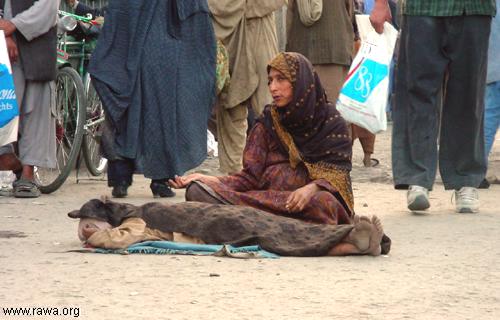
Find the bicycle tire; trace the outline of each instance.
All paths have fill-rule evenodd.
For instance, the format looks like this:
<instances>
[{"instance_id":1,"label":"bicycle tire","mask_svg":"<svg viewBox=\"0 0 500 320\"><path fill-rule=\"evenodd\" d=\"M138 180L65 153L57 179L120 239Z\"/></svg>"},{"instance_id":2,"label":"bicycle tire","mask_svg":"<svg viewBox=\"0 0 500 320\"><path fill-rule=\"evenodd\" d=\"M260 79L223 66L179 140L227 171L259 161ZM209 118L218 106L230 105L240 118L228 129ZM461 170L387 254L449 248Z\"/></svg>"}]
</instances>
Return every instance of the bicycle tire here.
<instances>
[{"instance_id":1,"label":"bicycle tire","mask_svg":"<svg viewBox=\"0 0 500 320\"><path fill-rule=\"evenodd\" d=\"M45 169L37 168L37 179L41 192L45 194L51 193L59 189L66 180L74 166L80 152L84 133L85 110L86 100L82 79L75 69L69 66L66 66L58 69L56 81L56 134L57 156L57 169Z\"/></svg>"},{"instance_id":2,"label":"bicycle tire","mask_svg":"<svg viewBox=\"0 0 500 320\"><path fill-rule=\"evenodd\" d=\"M90 174L94 176L100 176L106 171L107 165L107 159L106 159L100 155L100 135L99 128L103 125L104 117L104 113L102 104L91 82L91 78L88 73L85 78L85 89L87 105L86 110L85 133L83 138L82 149L86 166ZM94 126L90 124L97 122Z\"/></svg>"}]
</instances>

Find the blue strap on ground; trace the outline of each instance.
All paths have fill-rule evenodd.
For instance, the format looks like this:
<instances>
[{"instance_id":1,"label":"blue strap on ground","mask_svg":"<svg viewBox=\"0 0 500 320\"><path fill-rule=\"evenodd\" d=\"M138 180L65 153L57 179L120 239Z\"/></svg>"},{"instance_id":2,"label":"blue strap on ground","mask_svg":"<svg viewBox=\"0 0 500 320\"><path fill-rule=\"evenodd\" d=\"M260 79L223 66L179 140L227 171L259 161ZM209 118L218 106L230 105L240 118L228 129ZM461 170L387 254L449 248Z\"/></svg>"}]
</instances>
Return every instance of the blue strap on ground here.
<instances>
[{"instance_id":1,"label":"blue strap on ground","mask_svg":"<svg viewBox=\"0 0 500 320\"><path fill-rule=\"evenodd\" d=\"M253 257L256 258L279 258L279 256L273 253L264 250L257 246L252 246L234 247L230 245L218 245L198 244L182 243L167 241L148 241L134 244L123 250L115 250L96 248L94 252L108 254L108 253L131 254L170 254L193 255L215 255L221 253L225 256L244 257L242 256L238 256L238 254L248 254L247 258Z\"/></svg>"}]
</instances>

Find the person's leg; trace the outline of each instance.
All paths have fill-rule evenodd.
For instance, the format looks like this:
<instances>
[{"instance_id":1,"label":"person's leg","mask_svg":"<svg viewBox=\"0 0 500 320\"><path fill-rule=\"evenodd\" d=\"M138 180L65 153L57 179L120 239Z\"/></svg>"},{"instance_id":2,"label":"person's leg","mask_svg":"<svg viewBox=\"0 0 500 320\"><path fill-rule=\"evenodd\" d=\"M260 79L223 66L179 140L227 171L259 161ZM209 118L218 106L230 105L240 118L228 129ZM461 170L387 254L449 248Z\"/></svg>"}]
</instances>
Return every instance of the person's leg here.
<instances>
[{"instance_id":1,"label":"person's leg","mask_svg":"<svg viewBox=\"0 0 500 320\"><path fill-rule=\"evenodd\" d=\"M448 78L442 116L439 158L440 170L445 188L458 190L464 187L476 188L484 178L486 171L486 164L483 127L484 121L484 100L489 32L491 22L491 18L487 16L463 16L457 17L445 18L446 24L444 43L445 52L450 62L448 69L449 76Z\"/></svg>"},{"instance_id":2,"label":"person's leg","mask_svg":"<svg viewBox=\"0 0 500 320\"><path fill-rule=\"evenodd\" d=\"M127 196L127 191L128 187L132 184L132 177L135 169L134 160L125 158L121 159L109 160L108 163L107 173L108 175L108 186L113 188L112 193L113 197L122 198Z\"/></svg>"},{"instance_id":3,"label":"person's leg","mask_svg":"<svg viewBox=\"0 0 500 320\"><path fill-rule=\"evenodd\" d=\"M486 86L485 101L485 125L484 129L485 135L485 155L487 159L492 149L497 130L500 126L500 81L491 83Z\"/></svg>"},{"instance_id":4,"label":"person's leg","mask_svg":"<svg viewBox=\"0 0 500 320\"><path fill-rule=\"evenodd\" d=\"M53 168L57 167L56 152L55 113L55 82L49 82L27 81L23 104L19 129L19 139L18 143L19 151L19 158L23 165L22 179L33 181L33 167L36 166L44 168Z\"/></svg>"},{"instance_id":5,"label":"person's leg","mask_svg":"<svg viewBox=\"0 0 500 320\"><path fill-rule=\"evenodd\" d=\"M26 85L21 109L19 131L18 147L19 159L23 166L21 175L19 179L13 183L15 197L24 198L32 198L40 196L40 191L35 181L34 174L34 167L53 168L57 167L56 152L55 113L55 82L26 81Z\"/></svg>"},{"instance_id":6,"label":"person's leg","mask_svg":"<svg viewBox=\"0 0 500 320\"><path fill-rule=\"evenodd\" d=\"M4 148L2 147L0 151L0 171L17 171L22 170L22 164L18 158L15 154L13 150L9 144L8 148Z\"/></svg>"},{"instance_id":7,"label":"person's leg","mask_svg":"<svg viewBox=\"0 0 500 320\"><path fill-rule=\"evenodd\" d=\"M364 153L364 157L363 162L365 167L369 167L373 166L371 156L374 152L375 136L376 135L372 133L365 129L361 128L362 132L362 134L358 134L361 145Z\"/></svg>"},{"instance_id":8,"label":"person's leg","mask_svg":"<svg viewBox=\"0 0 500 320\"><path fill-rule=\"evenodd\" d=\"M352 124L351 129L352 142L354 143L355 139L359 139L364 153L363 163L365 167L371 167L378 164L378 160L374 161L375 163L373 165L371 157L374 151L375 135L363 128L356 125Z\"/></svg>"},{"instance_id":9,"label":"person's leg","mask_svg":"<svg viewBox=\"0 0 500 320\"><path fill-rule=\"evenodd\" d=\"M185 198L186 201L193 201L214 204L223 204L223 202L219 200L215 197L213 196L197 183L190 183L186 189Z\"/></svg>"},{"instance_id":10,"label":"person's leg","mask_svg":"<svg viewBox=\"0 0 500 320\"><path fill-rule=\"evenodd\" d=\"M436 100L441 87L448 62L442 53L442 40L443 26L441 18L414 16L405 16L403 23L397 72L395 96L395 103L393 112L392 157L394 182L397 189L404 189L411 185L432 189L436 172L437 162L438 113Z\"/></svg>"},{"instance_id":11,"label":"person's leg","mask_svg":"<svg viewBox=\"0 0 500 320\"><path fill-rule=\"evenodd\" d=\"M240 171L242 167L242 156L246 141L247 121L247 116L248 112L246 104L242 104L230 109L225 109L223 105L218 105L216 110L217 114L218 141L220 169L223 172L228 173L232 173Z\"/></svg>"},{"instance_id":12,"label":"person's leg","mask_svg":"<svg viewBox=\"0 0 500 320\"><path fill-rule=\"evenodd\" d=\"M365 167L370 167L375 166L373 165L371 156L373 153L374 146L375 140L375 136L373 133L372 135L368 137L360 138L360 142L362 146L364 153L363 163ZM377 162L374 163L378 164Z\"/></svg>"},{"instance_id":13,"label":"person's leg","mask_svg":"<svg viewBox=\"0 0 500 320\"><path fill-rule=\"evenodd\" d=\"M310 222L324 224L344 224L349 223L351 219L348 212L339 201L332 193L325 191L318 191L311 198L299 218Z\"/></svg>"}]
</instances>

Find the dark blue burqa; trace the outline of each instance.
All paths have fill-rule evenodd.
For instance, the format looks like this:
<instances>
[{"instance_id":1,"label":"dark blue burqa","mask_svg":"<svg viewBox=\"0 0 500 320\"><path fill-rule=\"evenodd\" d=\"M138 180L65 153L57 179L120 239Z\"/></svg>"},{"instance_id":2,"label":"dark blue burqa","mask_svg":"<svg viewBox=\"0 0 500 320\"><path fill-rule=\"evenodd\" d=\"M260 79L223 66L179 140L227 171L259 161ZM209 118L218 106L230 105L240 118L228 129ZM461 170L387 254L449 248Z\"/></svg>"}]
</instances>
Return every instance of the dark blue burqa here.
<instances>
[{"instance_id":1,"label":"dark blue burqa","mask_svg":"<svg viewBox=\"0 0 500 320\"><path fill-rule=\"evenodd\" d=\"M114 149L118 156L139 160L145 177L155 179L163 179L179 175L198 165L205 159L207 151L207 122L215 97L216 43L206 0L110 0L106 14L104 26L90 63L89 70L93 78L96 89L103 103L107 116L115 130Z\"/></svg>"}]
</instances>

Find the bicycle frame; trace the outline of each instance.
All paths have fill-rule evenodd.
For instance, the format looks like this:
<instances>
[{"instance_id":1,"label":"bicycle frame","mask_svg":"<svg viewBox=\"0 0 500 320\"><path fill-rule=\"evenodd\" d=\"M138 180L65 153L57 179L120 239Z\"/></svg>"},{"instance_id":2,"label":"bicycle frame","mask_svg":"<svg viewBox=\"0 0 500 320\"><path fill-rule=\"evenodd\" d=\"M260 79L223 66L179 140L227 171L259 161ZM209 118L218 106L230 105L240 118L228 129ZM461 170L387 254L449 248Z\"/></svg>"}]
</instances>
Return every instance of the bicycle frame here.
<instances>
[{"instance_id":1,"label":"bicycle frame","mask_svg":"<svg viewBox=\"0 0 500 320\"><path fill-rule=\"evenodd\" d=\"M71 66L83 77L86 71L85 68L85 63L90 57L90 53L86 52L85 48L86 40L84 39L80 41L67 41L68 36L65 32L60 38L58 42L58 46L57 51L58 57L57 62L59 68L67 66ZM76 60L78 61L76 65L70 60ZM71 52L67 52L71 49Z\"/></svg>"},{"instance_id":2,"label":"bicycle frame","mask_svg":"<svg viewBox=\"0 0 500 320\"><path fill-rule=\"evenodd\" d=\"M58 66L59 68L70 65L79 73L82 78L82 80L85 75L86 71L85 66L85 62L90 59L90 52L86 52L86 39L82 39L81 41L68 41L67 31L64 31L58 40L58 46L57 50L58 56ZM87 24L98 25L96 21L88 17L81 16L59 10L59 14L62 16L68 16L74 19L78 22L89 23ZM74 62L76 59L77 63Z\"/></svg>"},{"instance_id":3,"label":"bicycle frame","mask_svg":"<svg viewBox=\"0 0 500 320\"><path fill-rule=\"evenodd\" d=\"M98 144L97 140L99 124L105 120L102 111L97 104L86 102L90 86L90 78L86 71L86 65L90 58L91 50L87 37L93 34L87 32L86 26L82 26L83 36L81 41L73 41L68 32L73 31L80 21L95 24L88 18L59 11L60 15L64 16L59 20L58 25L57 64L58 68L56 83L56 139L58 156L57 167L53 169L47 168L37 168L37 178L40 184L40 190L44 193L51 193L58 189L66 180L70 173L76 166L77 172L77 183L81 150L85 159L86 164L93 176L98 176L103 172L106 163L94 157L96 148L91 149L91 146ZM74 33L77 37L82 34ZM95 160L100 161L96 164Z\"/></svg>"},{"instance_id":4,"label":"bicycle frame","mask_svg":"<svg viewBox=\"0 0 500 320\"><path fill-rule=\"evenodd\" d=\"M84 86L88 85L85 78L87 76L86 67L86 62L90 60L91 53L86 50L86 42L85 38L80 41L68 41L68 36L66 31L58 38L58 47L57 51L58 57L57 61L58 63L58 68L69 66L75 69L82 79ZM78 21L95 25L98 24L93 20L86 17L76 15L59 10L59 14L71 17ZM103 118L91 122L87 122L84 127L84 131L88 132L90 127L95 126L103 122Z\"/></svg>"}]
</instances>

